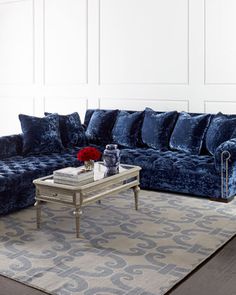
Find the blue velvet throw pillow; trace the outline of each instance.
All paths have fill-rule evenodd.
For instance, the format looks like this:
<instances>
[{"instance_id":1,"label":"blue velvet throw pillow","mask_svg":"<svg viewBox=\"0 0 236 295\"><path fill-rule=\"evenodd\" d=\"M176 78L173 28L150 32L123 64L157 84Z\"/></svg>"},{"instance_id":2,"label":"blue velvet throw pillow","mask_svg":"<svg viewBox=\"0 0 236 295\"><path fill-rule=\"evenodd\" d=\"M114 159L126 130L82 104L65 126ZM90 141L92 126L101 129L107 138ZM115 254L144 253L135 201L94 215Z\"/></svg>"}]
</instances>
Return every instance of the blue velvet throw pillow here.
<instances>
[{"instance_id":1,"label":"blue velvet throw pillow","mask_svg":"<svg viewBox=\"0 0 236 295\"><path fill-rule=\"evenodd\" d=\"M70 147L78 145L80 146L85 144L85 132L83 126L82 126L79 114L76 112L73 113L68 115L59 115L59 126L62 143L64 147ZM50 113L44 112L46 113L43 113L47 116L52 114Z\"/></svg>"},{"instance_id":2,"label":"blue velvet throw pillow","mask_svg":"<svg viewBox=\"0 0 236 295\"><path fill-rule=\"evenodd\" d=\"M59 117L56 113L42 118L20 114L19 117L23 134L23 154L34 154L49 153L58 152L62 150L63 148L60 135L59 126Z\"/></svg>"},{"instance_id":3,"label":"blue velvet throw pillow","mask_svg":"<svg viewBox=\"0 0 236 295\"><path fill-rule=\"evenodd\" d=\"M209 153L213 155L214 155L215 151L220 144L236 136L235 131L236 133L236 117L235 117L231 115L225 115L221 113L217 113L213 118L210 124L206 134L206 147Z\"/></svg>"},{"instance_id":4,"label":"blue velvet throw pillow","mask_svg":"<svg viewBox=\"0 0 236 295\"><path fill-rule=\"evenodd\" d=\"M175 150L188 153L195 154L200 154L201 149L203 141L211 116L208 114L195 115L191 115L185 112L180 112L179 116L177 121L170 139L170 147Z\"/></svg>"},{"instance_id":5,"label":"blue velvet throw pillow","mask_svg":"<svg viewBox=\"0 0 236 295\"><path fill-rule=\"evenodd\" d=\"M94 109L87 109L85 115L84 120L84 124L83 125L85 126L85 130L86 129L88 125L91 118L91 117L96 110Z\"/></svg>"},{"instance_id":6,"label":"blue velvet throw pillow","mask_svg":"<svg viewBox=\"0 0 236 295\"><path fill-rule=\"evenodd\" d=\"M158 113L149 108L145 109L145 114L142 127L142 139L143 143L150 147L154 149L163 150L168 149L169 145L169 140L175 124L178 115L177 111L174 111L162 113Z\"/></svg>"},{"instance_id":7,"label":"blue velvet throw pillow","mask_svg":"<svg viewBox=\"0 0 236 295\"><path fill-rule=\"evenodd\" d=\"M95 110L92 115L90 119L85 133L87 139L89 143L106 145L107 144L112 142L112 139L111 132L117 117L118 111L119 110Z\"/></svg>"},{"instance_id":8,"label":"blue velvet throw pillow","mask_svg":"<svg viewBox=\"0 0 236 295\"><path fill-rule=\"evenodd\" d=\"M141 142L141 127L143 119L143 116L144 112L136 112L130 113L126 111L120 111L113 129L112 132L113 141L121 146L128 147L133 147L140 146Z\"/></svg>"}]
</instances>

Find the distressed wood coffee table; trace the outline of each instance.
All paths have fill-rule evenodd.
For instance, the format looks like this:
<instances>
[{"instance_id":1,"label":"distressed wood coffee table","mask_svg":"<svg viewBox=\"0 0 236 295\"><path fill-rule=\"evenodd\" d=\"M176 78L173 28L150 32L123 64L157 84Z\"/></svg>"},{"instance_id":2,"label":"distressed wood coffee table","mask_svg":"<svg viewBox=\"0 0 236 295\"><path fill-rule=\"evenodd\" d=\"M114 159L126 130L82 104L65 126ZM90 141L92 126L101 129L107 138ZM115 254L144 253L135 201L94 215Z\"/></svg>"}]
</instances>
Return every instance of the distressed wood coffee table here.
<instances>
[{"instance_id":1,"label":"distressed wood coffee table","mask_svg":"<svg viewBox=\"0 0 236 295\"><path fill-rule=\"evenodd\" d=\"M88 184L80 186L74 186L54 183L52 175L40 178L33 181L36 187L36 194L35 199L37 227L39 230L41 221L41 206L43 201L46 202L56 203L72 207L74 207L74 212L76 224L76 237L79 238L80 226L80 216L82 213L82 207L92 202L99 201L105 197L115 193L116 193L133 188L136 211L138 208L138 194L140 189L139 186L139 171L142 169L138 166L122 164L120 166L118 174L106 177L104 175L106 169L102 162L96 162L94 169L94 181Z\"/></svg>"}]
</instances>

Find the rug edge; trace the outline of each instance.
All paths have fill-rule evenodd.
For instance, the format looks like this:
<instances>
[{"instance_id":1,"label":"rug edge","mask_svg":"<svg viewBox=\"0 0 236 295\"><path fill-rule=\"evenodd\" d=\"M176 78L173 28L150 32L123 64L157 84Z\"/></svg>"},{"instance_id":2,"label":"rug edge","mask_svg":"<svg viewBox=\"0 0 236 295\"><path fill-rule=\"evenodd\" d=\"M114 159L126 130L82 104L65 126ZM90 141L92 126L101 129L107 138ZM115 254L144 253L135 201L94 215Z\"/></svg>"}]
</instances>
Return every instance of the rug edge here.
<instances>
[{"instance_id":1,"label":"rug edge","mask_svg":"<svg viewBox=\"0 0 236 295\"><path fill-rule=\"evenodd\" d=\"M24 282L19 280L20 279L10 277L4 274L3 275L0 271L0 276L4 277L5 278L16 282L22 284L26 286L34 289L37 290L41 291L47 294L48 295L58 295L55 293L51 293L45 289L44 289L40 287L38 287L33 284Z\"/></svg>"},{"instance_id":2,"label":"rug edge","mask_svg":"<svg viewBox=\"0 0 236 295\"><path fill-rule=\"evenodd\" d=\"M223 249L224 246L226 245L236 237L236 233L234 233L229 239L222 244L212 253L208 256L202 261L198 264L196 265L194 269L181 279L176 281L177 282L173 282L173 285L164 293L159 294L161 295L171 295L171 292L175 290L182 282L186 280L196 272L214 256ZM13 278L5 275L0 272L0 275L6 278L17 282L24 285L32 288L36 290L42 291L49 295L57 295L56 293L52 292L51 293L45 289L42 288L34 285L34 284L23 282L16 278Z\"/></svg>"},{"instance_id":3,"label":"rug edge","mask_svg":"<svg viewBox=\"0 0 236 295\"><path fill-rule=\"evenodd\" d=\"M196 272L205 264L218 253L222 250L224 246L225 246L236 237L236 233L234 233L229 239L222 244L212 253L208 256L202 261L198 264L197 263L196 267L180 280L178 280L174 283L173 283L174 285L164 293L160 294L163 295L171 295L170 291L171 292L174 291L178 286L190 277Z\"/></svg>"}]
</instances>

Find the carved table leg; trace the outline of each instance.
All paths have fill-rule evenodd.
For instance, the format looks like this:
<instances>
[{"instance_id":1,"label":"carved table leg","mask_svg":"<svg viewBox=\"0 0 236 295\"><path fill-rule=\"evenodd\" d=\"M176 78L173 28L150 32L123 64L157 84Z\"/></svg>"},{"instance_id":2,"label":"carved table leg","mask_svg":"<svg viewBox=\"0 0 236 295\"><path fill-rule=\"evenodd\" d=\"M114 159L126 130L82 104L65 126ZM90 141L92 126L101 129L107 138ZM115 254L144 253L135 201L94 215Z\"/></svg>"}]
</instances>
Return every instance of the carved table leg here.
<instances>
[{"instance_id":1,"label":"carved table leg","mask_svg":"<svg viewBox=\"0 0 236 295\"><path fill-rule=\"evenodd\" d=\"M82 210L81 210L78 208L77 207L73 213L75 215L76 223L76 237L79 238L80 230L80 215L82 214Z\"/></svg>"},{"instance_id":2,"label":"carved table leg","mask_svg":"<svg viewBox=\"0 0 236 295\"><path fill-rule=\"evenodd\" d=\"M136 186L132 188L134 193L135 203L135 210L138 210L138 195L140 190L139 186Z\"/></svg>"},{"instance_id":3,"label":"carved table leg","mask_svg":"<svg viewBox=\"0 0 236 295\"><path fill-rule=\"evenodd\" d=\"M34 205L36 208L36 219L37 229L40 229L41 221L41 201L37 200Z\"/></svg>"}]
</instances>

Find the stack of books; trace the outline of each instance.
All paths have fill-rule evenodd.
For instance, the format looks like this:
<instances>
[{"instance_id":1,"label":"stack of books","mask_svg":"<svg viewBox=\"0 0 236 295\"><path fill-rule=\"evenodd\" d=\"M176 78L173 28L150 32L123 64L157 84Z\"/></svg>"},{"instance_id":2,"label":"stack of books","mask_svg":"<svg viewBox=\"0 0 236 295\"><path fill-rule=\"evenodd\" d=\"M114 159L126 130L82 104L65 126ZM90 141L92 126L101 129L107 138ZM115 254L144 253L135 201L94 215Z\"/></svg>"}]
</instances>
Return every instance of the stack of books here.
<instances>
[{"instance_id":1,"label":"stack of books","mask_svg":"<svg viewBox=\"0 0 236 295\"><path fill-rule=\"evenodd\" d=\"M66 168L60 169L53 172L53 177L54 183L65 184L67 185L78 186L84 185L94 181L94 172L92 171L86 171L84 168L80 167L77 168L73 167L68 167Z\"/></svg>"}]
</instances>

